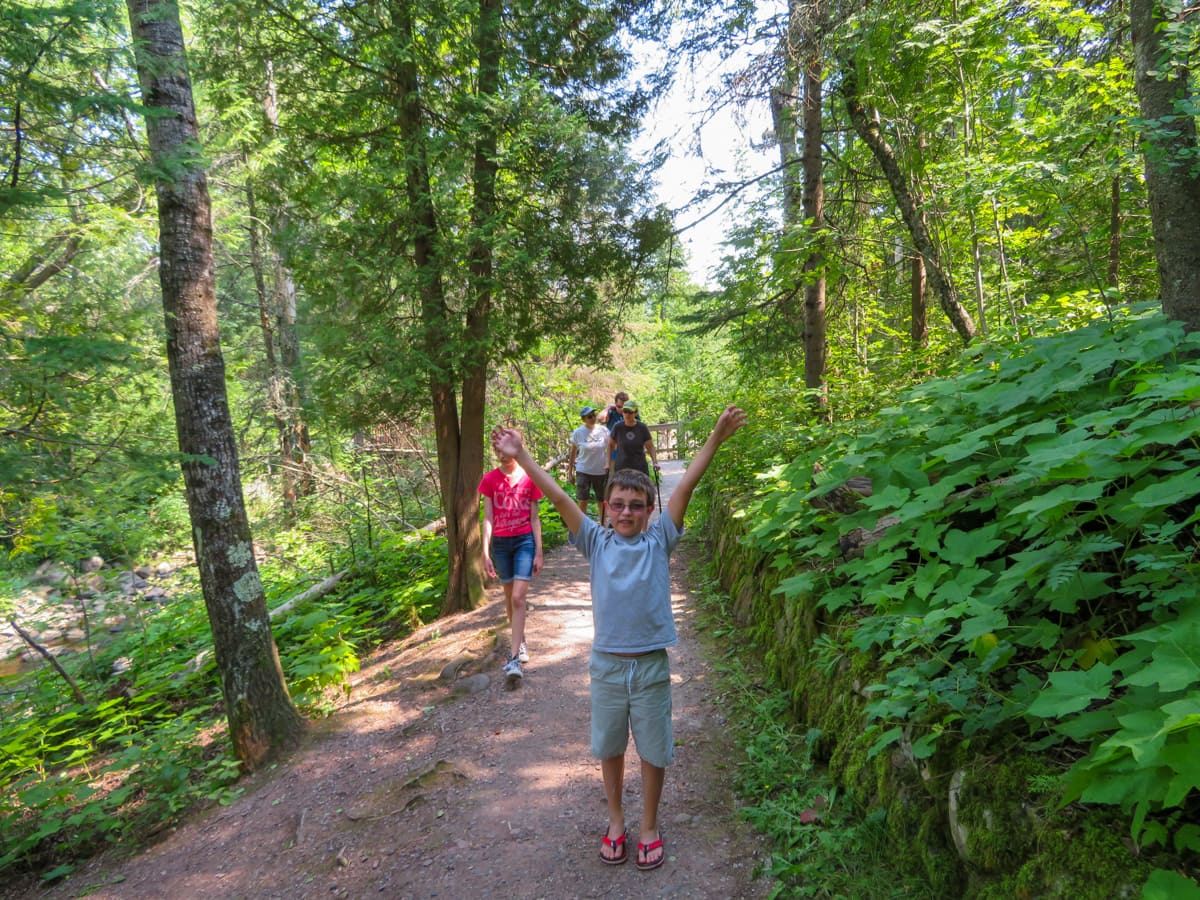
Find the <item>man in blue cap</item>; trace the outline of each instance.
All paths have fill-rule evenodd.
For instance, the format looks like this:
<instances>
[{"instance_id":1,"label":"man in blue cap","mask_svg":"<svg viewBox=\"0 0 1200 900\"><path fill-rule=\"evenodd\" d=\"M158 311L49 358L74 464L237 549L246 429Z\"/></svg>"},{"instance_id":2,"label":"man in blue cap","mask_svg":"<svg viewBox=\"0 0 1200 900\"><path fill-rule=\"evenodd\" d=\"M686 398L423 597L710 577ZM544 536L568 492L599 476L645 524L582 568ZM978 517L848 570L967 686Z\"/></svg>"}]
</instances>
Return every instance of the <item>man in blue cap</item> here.
<instances>
[{"instance_id":1,"label":"man in blue cap","mask_svg":"<svg viewBox=\"0 0 1200 900\"><path fill-rule=\"evenodd\" d=\"M588 404L579 411L583 423L571 434L571 445L568 456L568 475L576 485L576 501L586 517L590 493L595 493L599 509L599 524L603 527L606 521L606 511L604 501L608 464L609 431L597 422L597 410Z\"/></svg>"}]
</instances>

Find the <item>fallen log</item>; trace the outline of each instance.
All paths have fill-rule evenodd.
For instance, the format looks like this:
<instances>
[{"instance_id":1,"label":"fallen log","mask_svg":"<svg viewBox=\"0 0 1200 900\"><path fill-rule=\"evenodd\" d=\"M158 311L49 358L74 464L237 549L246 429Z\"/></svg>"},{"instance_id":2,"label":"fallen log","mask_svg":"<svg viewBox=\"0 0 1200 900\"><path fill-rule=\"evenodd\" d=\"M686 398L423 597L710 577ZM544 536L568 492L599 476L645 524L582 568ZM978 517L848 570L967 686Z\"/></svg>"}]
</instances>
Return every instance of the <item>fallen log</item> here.
<instances>
[{"instance_id":1,"label":"fallen log","mask_svg":"<svg viewBox=\"0 0 1200 900\"><path fill-rule=\"evenodd\" d=\"M332 575L270 611L269 618L273 619L302 603L325 595L335 587L350 570L346 569Z\"/></svg>"}]
</instances>

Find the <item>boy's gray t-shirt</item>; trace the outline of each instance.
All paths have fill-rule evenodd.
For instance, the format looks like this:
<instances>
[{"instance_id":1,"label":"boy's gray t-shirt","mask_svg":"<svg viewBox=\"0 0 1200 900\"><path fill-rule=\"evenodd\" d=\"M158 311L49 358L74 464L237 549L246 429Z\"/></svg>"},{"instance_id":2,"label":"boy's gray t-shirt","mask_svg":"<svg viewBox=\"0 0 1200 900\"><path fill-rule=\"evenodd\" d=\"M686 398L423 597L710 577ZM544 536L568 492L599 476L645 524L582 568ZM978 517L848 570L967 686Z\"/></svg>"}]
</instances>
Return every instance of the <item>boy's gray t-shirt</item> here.
<instances>
[{"instance_id":1,"label":"boy's gray t-shirt","mask_svg":"<svg viewBox=\"0 0 1200 900\"><path fill-rule=\"evenodd\" d=\"M611 653L641 653L673 646L678 641L671 604L669 558L683 532L675 526L669 515L663 514L636 538L627 539L585 517L579 532L570 539L589 562L594 628L593 649Z\"/></svg>"}]
</instances>

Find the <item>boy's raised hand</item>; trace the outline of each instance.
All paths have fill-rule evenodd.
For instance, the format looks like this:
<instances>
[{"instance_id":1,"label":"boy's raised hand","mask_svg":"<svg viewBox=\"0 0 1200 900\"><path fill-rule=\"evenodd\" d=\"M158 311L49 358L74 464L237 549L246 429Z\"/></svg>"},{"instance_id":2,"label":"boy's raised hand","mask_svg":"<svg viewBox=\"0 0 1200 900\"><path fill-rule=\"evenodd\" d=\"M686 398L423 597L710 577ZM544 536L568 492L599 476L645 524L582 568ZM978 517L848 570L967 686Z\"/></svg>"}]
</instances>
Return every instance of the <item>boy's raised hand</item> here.
<instances>
[{"instance_id":1,"label":"boy's raised hand","mask_svg":"<svg viewBox=\"0 0 1200 900\"><path fill-rule=\"evenodd\" d=\"M513 457L517 456L523 448L523 441L520 432L515 429L501 426L496 426L491 433L492 448L498 453Z\"/></svg>"},{"instance_id":2,"label":"boy's raised hand","mask_svg":"<svg viewBox=\"0 0 1200 900\"><path fill-rule=\"evenodd\" d=\"M676 526L682 528L685 514L695 487L707 469L720 445L747 422L747 414L736 406L731 404L722 411L708 438L687 467L667 503L667 511Z\"/></svg>"},{"instance_id":3,"label":"boy's raised hand","mask_svg":"<svg viewBox=\"0 0 1200 900\"><path fill-rule=\"evenodd\" d=\"M713 430L713 434L719 442L723 442L731 436L739 429L745 425L747 420L747 414L735 405L730 404L721 414Z\"/></svg>"}]
</instances>

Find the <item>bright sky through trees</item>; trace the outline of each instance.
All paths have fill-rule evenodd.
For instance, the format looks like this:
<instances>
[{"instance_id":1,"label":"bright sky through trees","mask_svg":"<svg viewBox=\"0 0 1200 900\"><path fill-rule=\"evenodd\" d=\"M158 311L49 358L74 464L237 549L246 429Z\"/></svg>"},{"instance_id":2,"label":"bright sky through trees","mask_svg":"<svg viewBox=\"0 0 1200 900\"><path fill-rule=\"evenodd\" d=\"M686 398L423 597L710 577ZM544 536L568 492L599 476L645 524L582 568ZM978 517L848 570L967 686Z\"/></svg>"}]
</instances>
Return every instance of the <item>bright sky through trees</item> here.
<instances>
[{"instance_id":1,"label":"bright sky through trees","mask_svg":"<svg viewBox=\"0 0 1200 900\"><path fill-rule=\"evenodd\" d=\"M745 215L745 201L754 194L752 189L735 198L723 191L701 202L698 197L721 182L738 182L759 176L777 164L774 147L762 147L764 134L770 130L770 112L764 102L733 107L727 104L713 111L710 92L720 84L720 73L745 66L748 56L720 67L716 57L681 71L671 91L658 102L644 120L644 132L635 147L635 153L648 155L658 143L665 142L670 154L657 176L659 200L675 213L675 226L685 230L678 238L688 254L688 267L694 281L711 288L716 285L715 268L724 253L723 244L732 225ZM642 67L655 65L663 52L659 46L639 52Z\"/></svg>"}]
</instances>

